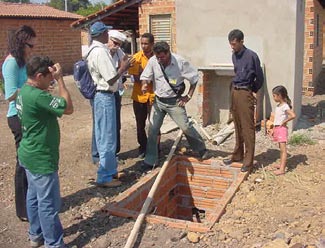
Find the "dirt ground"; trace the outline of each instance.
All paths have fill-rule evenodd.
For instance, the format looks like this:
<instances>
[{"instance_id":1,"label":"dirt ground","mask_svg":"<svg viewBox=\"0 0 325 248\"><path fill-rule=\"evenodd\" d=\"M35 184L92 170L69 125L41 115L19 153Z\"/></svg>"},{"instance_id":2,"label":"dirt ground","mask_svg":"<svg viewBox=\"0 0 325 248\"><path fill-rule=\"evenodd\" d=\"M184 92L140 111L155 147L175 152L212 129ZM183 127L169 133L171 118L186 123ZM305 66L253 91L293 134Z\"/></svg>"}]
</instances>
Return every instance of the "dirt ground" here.
<instances>
[{"instance_id":1,"label":"dirt ground","mask_svg":"<svg viewBox=\"0 0 325 248\"><path fill-rule=\"evenodd\" d=\"M258 167L242 185L219 222L207 234L196 234L200 242L192 243L188 240L186 230L177 230L158 225L144 224L137 242L136 247L178 247L182 248L195 247L272 247L276 248L289 247L301 243L300 247L325 247L325 199L324 195L325 185L324 163L325 149L325 125L317 119L316 103L325 100L325 95L304 100L309 103L304 109L306 113L301 120L302 131L316 141L315 145L289 146L288 171L284 176L275 177L265 168L279 161L279 153L277 147L261 132L257 132L256 157ZM134 224L133 220L109 216L100 209L115 198L118 194L137 182L142 175L139 171L140 162L137 158L137 148L135 122L131 101L127 95L123 98L122 114L121 151L120 158L125 162L119 165L119 169L126 171L127 175L122 186L116 189L102 189L91 185L96 177L96 166L91 163L90 154L91 128L91 115L89 103L81 97L74 84L70 75L64 78L72 95L75 111L73 115L64 117L60 119L61 137L61 155L59 171L63 204L60 216L65 232L65 241L68 247L118 248L124 246ZM13 182L15 167L15 151L13 138L6 121L7 103L0 97L0 225L0 248L20 248L29 246L27 235L28 224L17 219L15 215ZM212 158L225 157L231 153L234 143L233 137L221 146L208 145ZM162 152L167 155L177 132L172 132L162 136ZM218 132L211 126L205 129L212 135ZM188 145L184 140L181 145Z\"/></svg>"}]
</instances>

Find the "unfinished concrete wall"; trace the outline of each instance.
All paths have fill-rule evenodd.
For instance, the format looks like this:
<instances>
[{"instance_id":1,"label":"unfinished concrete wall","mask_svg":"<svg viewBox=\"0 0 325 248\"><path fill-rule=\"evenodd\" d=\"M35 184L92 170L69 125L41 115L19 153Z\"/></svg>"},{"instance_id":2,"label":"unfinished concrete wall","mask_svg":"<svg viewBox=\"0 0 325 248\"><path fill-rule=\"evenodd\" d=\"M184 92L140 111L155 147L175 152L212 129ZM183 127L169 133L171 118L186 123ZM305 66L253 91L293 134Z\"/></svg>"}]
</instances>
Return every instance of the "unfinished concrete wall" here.
<instances>
[{"instance_id":1,"label":"unfinished concrete wall","mask_svg":"<svg viewBox=\"0 0 325 248\"><path fill-rule=\"evenodd\" d=\"M290 96L293 100L295 110L299 115L300 109L302 82L304 26L304 0L266 0L262 1L256 0L238 0L218 1L200 0L202 1L190 0L184 1L180 0L176 0L176 41L178 53L189 59L196 67L209 66L215 64L226 63L231 63L231 50L228 43L227 36L230 30L237 28L241 29L245 35L245 45L257 52L261 60L265 67L266 85L266 105L267 109L266 114L269 115L271 111L271 106L274 106L271 91L273 87L279 84L284 84L287 88ZM216 90L215 97L216 101L225 94L224 77L219 83L216 75L215 80L215 87L222 89L222 91ZM194 99L193 104L188 104L187 108L191 115L201 115L203 106L199 110ZM231 77L228 78L230 83Z\"/></svg>"}]
</instances>

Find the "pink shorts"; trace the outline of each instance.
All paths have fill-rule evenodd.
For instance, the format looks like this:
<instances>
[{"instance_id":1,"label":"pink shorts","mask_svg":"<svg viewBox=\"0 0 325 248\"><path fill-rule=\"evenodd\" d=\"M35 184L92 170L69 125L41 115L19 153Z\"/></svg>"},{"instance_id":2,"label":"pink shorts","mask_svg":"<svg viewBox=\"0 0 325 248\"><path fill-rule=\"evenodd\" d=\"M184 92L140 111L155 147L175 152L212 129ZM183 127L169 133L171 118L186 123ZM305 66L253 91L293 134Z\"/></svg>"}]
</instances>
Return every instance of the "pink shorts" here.
<instances>
[{"instance_id":1,"label":"pink shorts","mask_svg":"<svg viewBox=\"0 0 325 248\"><path fill-rule=\"evenodd\" d=\"M285 143L287 142L288 134L288 128L284 126L276 126L275 128L274 126L273 136L273 140L274 142Z\"/></svg>"}]
</instances>

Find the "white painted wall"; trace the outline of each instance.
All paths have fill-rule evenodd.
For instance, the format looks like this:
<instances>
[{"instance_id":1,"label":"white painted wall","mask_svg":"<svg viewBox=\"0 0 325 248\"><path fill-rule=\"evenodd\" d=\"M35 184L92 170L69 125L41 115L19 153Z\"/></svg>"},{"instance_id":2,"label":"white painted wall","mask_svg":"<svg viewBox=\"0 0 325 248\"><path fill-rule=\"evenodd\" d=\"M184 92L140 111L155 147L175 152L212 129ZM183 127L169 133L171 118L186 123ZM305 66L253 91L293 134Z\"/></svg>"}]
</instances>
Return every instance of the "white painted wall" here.
<instances>
[{"instance_id":1,"label":"white painted wall","mask_svg":"<svg viewBox=\"0 0 325 248\"><path fill-rule=\"evenodd\" d=\"M267 114L271 111L271 106L274 107L271 91L273 87L279 84L283 84L288 88L289 96L293 99L295 111L299 114L300 110L302 82L303 64L304 20L304 0L229 0L225 1L221 0L176 0L176 34L177 52L192 62L195 66L200 67L212 65L218 63L231 63L231 51L227 38L229 31L236 28L241 29L245 35L245 45L249 48L257 52L261 61L265 65L266 87L266 101L268 109ZM191 115L197 113L197 104L189 104L187 107ZM216 94L223 94L220 92L216 92ZM218 99L218 95L214 96Z\"/></svg>"}]
</instances>

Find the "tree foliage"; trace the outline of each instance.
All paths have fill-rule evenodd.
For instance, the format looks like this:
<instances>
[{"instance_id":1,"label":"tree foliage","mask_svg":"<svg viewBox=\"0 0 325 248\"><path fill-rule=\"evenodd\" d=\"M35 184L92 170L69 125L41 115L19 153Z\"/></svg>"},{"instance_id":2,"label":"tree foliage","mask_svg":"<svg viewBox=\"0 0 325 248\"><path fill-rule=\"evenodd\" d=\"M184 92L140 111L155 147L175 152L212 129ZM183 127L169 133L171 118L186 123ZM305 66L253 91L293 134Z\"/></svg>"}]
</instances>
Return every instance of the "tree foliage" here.
<instances>
[{"instance_id":1,"label":"tree foliage","mask_svg":"<svg viewBox=\"0 0 325 248\"><path fill-rule=\"evenodd\" d=\"M89 6L91 6L90 2L87 0L67 0L67 5L68 9L66 9L70 12L75 12L81 8L86 8ZM54 8L62 10L65 10L65 0L51 0L49 4L48 5Z\"/></svg>"},{"instance_id":2,"label":"tree foliage","mask_svg":"<svg viewBox=\"0 0 325 248\"><path fill-rule=\"evenodd\" d=\"M96 12L100 10L104 7L107 6L100 3L96 3L98 4L87 6L89 7L84 8L80 8L80 9L76 11L76 13L83 16L87 16Z\"/></svg>"},{"instance_id":3,"label":"tree foliage","mask_svg":"<svg viewBox=\"0 0 325 248\"><path fill-rule=\"evenodd\" d=\"M21 2L22 3L30 3L30 0L3 0L3 2L19 3Z\"/></svg>"},{"instance_id":4,"label":"tree foliage","mask_svg":"<svg viewBox=\"0 0 325 248\"><path fill-rule=\"evenodd\" d=\"M68 11L76 13L83 16L87 16L96 12L102 9L108 5L104 2L105 1L94 4L94 5L89 2L89 0L67 0ZM50 0L49 4L48 5L54 8L62 10L65 10L65 0ZM112 3L117 1L119 0L112 0Z\"/></svg>"}]
</instances>

